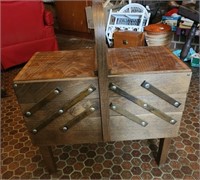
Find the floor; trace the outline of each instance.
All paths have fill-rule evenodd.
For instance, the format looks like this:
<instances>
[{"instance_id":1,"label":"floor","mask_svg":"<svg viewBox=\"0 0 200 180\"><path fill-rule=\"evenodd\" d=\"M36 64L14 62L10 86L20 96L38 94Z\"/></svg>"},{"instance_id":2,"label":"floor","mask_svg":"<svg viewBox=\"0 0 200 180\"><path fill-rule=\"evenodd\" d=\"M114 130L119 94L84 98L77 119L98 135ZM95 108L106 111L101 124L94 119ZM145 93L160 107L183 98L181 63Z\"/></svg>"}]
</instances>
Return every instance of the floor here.
<instances>
[{"instance_id":1,"label":"floor","mask_svg":"<svg viewBox=\"0 0 200 180\"><path fill-rule=\"evenodd\" d=\"M199 154L200 150L199 123L199 68L192 68L193 74L190 86L184 113L180 128L179 136L171 139L172 141L166 164L162 166L158 167L154 157L158 147L157 140L127 141L78 145L58 146L52 147L58 168L57 174L49 175L45 168L40 154L37 147L33 146L29 138L17 100L12 87L12 80L24 65L13 68L2 73L2 85L6 88L7 96L1 99L1 175L0 179L165 179L169 180L174 179L183 179L187 180L194 179L200 179L200 158ZM89 40L87 41L71 37L69 38L64 35L58 35L58 39L59 45L62 50L66 49L83 48L93 48L94 42Z\"/></svg>"}]
</instances>

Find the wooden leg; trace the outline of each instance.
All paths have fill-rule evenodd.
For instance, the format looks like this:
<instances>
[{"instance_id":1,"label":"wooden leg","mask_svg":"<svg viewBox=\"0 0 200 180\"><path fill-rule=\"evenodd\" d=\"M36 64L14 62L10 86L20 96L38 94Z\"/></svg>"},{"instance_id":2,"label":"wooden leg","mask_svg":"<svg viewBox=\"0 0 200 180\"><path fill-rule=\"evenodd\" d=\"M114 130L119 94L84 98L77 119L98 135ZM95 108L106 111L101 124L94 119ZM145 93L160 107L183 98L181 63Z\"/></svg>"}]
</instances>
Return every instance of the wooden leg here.
<instances>
[{"instance_id":1,"label":"wooden leg","mask_svg":"<svg viewBox=\"0 0 200 180\"><path fill-rule=\"evenodd\" d=\"M160 138L159 148L157 157L157 161L158 165L161 165L165 163L167 158L168 153L171 142L171 139L169 138L162 138L161 140Z\"/></svg>"},{"instance_id":2,"label":"wooden leg","mask_svg":"<svg viewBox=\"0 0 200 180\"><path fill-rule=\"evenodd\" d=\"M48 173L52 173L51 174L56 172L56 163L55 163L53 155L51 146L40 146L39 149L42 155L43 159L48 171L50 172Z\"/></svg>"}]
</instances>

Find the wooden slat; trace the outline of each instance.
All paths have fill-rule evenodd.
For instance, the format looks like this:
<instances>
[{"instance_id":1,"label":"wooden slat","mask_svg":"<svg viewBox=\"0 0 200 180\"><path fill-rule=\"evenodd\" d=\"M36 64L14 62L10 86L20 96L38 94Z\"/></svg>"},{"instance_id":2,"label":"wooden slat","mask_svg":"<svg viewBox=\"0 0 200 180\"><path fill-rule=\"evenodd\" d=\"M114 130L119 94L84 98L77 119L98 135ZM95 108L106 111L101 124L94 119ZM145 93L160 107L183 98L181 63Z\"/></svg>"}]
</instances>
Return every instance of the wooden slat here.
<instances>
[{"instance_id":1,"label":"wooden slat","mask_svg":"<svg viewBox=\"0 0 200 180\"><path fill-rule=\"evenodd\" d=\"M104 141L109 141L110 139L109 126L109 115L108 86L108 73L107 56L107 52L105 36L105 30L104 13L103 9L102 2L101 0L94 0L92 9L93 11L93 18L95 33L96 51L96 57L98 70L99 84L99 91L100 103L101 113L102 123L103 137Z\"/></svg>"}]
</instances>

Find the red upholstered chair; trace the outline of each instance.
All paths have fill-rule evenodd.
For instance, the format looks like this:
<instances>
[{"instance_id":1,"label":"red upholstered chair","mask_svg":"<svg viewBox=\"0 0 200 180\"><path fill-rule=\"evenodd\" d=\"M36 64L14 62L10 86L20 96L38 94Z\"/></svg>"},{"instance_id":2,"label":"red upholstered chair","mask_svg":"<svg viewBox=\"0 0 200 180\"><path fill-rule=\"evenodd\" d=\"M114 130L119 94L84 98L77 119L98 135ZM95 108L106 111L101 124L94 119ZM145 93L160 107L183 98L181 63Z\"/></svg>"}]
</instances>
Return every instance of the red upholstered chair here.
<instances>
[{"instance_id":1,"label":"red upholstered chair","mask_svg":"<svg viewBox=\"0 0 200 180\"><path fill-rule=\"evenodd\" d=\"M51 12L44 9L44 5L42 1L1 1L1 65L3 69L7 69L14 66L27 62L35 52L42 51L49 51L58 50L57 40L56 39L53 26L53 16Z\"/></svg>"}]
</instances>

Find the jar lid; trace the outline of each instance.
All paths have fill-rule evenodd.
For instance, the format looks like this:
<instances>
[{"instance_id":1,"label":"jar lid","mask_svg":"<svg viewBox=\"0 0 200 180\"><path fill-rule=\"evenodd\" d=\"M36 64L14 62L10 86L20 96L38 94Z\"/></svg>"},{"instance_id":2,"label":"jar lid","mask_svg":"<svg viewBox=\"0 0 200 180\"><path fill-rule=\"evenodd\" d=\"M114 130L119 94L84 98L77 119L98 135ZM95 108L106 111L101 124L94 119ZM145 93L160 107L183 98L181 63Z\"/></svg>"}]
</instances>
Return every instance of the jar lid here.
<instances>
[{"instance_id":1,"label":"jar lid","mask_svg":"<svg viewBox=\"0 0 200 180\"><path fill-rule=\"evenodd\" d=\"M164 24L160 23L162 24L152 24L145 27L144 28L145 31L150 32L159 32L157 33L162 32L167 32L171 31L171 26L167 25L168 24Z\"/></svg>"}]
</instances>

